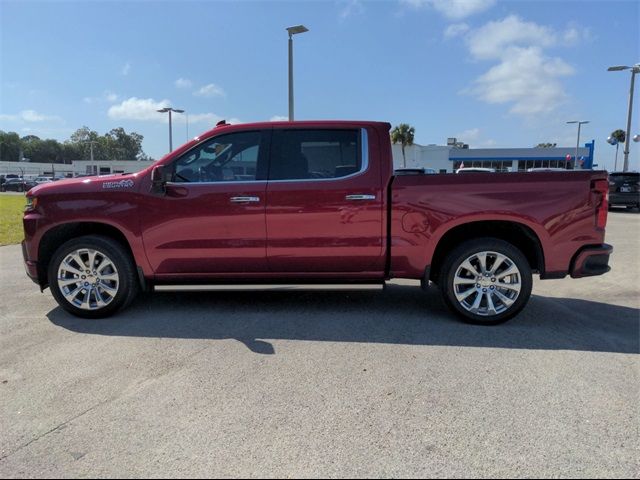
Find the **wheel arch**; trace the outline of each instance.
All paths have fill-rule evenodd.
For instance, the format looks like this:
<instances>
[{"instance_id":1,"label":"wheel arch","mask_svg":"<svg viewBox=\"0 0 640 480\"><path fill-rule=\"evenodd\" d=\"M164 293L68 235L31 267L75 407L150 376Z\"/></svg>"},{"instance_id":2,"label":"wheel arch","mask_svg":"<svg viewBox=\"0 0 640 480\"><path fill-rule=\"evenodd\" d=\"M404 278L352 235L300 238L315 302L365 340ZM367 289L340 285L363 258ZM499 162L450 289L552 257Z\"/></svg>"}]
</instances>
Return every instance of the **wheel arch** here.
<instances>
[{"instance_id":1,"label":"wheel arch","mask_svg":"<svg viewBox=\"0 0 640 480\"><path fill-rule=\"evenodd\" d=\"M106 237L116 241L122 246L129 255L136 267L138 263L130 241L122 230L115 226L104 222L82 221L59 224L52 227L43 234L38 243L38 282L43 289L48 285L47 271L52 258L59 246L69 240L83 236L90 235L97 235Z\"/></svg>"},{"instance_id":2,"label":"wheel arch","mask_svg":"<svg viewBox=\"0 0 640 480\"><path fill-rule=\"evenodd\" d=\"M538 234L530 227L522 223L506 220L482 220L460 224L449 229L440 236L433 254L428 273L429 279L437 283L441 268L448 254L460 243L477 238L491 237L506 241L520 250L526 258L533 272L543 274L545 266L544 251Z\"/></svg>"}]
</instances>

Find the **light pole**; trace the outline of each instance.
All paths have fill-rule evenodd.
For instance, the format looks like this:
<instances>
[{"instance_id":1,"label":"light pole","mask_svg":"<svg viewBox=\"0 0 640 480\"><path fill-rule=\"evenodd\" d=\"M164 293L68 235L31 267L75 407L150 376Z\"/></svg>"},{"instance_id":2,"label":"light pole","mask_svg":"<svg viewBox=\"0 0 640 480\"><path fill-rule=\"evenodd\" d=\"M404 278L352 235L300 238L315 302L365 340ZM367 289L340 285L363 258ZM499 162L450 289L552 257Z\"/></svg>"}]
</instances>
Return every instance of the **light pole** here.
<instances>
[{"instance_id":1,"label":"light pole","mask_svg":"<svg viewBox=\"0 0 640 480\"><path fill-rule=\"evenodd\" d=\"M609 71L614 71L631 70L631 78L629 95L628 112L626 135L624 151L624 161L623 170L624 172L628 171L629 162L628 161L630 141L632 110L634 90L635 74L640 72L640 63L638 63L633 66L612 66L607 69Z\"/></svg>"},{"instance_id":2,"label":"light pole","mask_svg":"<svg viewBox=\"0 0 640 480\"><path fill-rule=\"evenodd\" d=\"M93 163L94 159L94 152L93 145L99 142L92 140L86 140L85 143L89 143L90 145L90 159Z\"/></svg>"},{"instance_id":3,"label":"light pole","mask_svg":"<svg viewBox=\"0 0 640 480\"><path fill-rule=\"evenodd\" d=\"M570 124L578 124L577 141L576 146L576 150L574 160L574 170L576 167L576 165L578 161L578 152L580 140L580 137L581 125L589 123L591 121L580 121L577 120L573 121L569 121L565 123Z\"/></svg>"},{"instance_id":4,"label":"light pole","mask_svg":"<svg viewBox=\"0 0 640 480\"><path fill-rule=\"evenodd\" d=\"M164 113L168 112L169 114L169 142L170 152L173 150L172 145L172 112L179 113L184 113L184 110L171 108L172 107L166 107L158 110L156 111L160 113Z\"/></svg>"},{"instance_id":5,"label":"light pole","mask_svg":"<svg viewBox=\"0 0 640 480\"><path fill-rule=\"evenodd\" d=\"M607 142L611 145L612 145L616 146L616 150L614 168L613 172L617 171L617 159L618 155L619 143L617 139L612 136L607 137Z\"/></svg>"},{"instance_id":6,"label":"light pole","mask_svg":"<svg viewBox=\"0 0 640 480\"><path fill-rule=\"evenodd\" d=\"M289 34L288 47L288 78L289 110L289 121L294 121L294 104L293 81L293 35L303 33L309 31L303 24L286 28Z\"/></svg>"}]
</instances>

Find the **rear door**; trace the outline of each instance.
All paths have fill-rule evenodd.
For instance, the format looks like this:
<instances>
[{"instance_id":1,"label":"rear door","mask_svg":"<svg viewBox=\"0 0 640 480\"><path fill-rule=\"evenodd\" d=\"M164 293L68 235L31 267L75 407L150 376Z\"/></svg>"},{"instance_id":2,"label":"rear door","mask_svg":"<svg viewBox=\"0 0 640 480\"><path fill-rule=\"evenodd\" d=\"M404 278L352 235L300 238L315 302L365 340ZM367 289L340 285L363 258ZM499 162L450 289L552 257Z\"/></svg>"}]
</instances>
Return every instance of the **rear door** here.
<instances>
[{"instance_id":1,"label":"rear door","mask_svg":"<svg viewBox=\"0 0 640 480\"><path fill-rule=\"evenodd\" d=\"M306 128L274 129L272 136L266 214L267 238L267 258L270 271L295 274L336 273L367 277L383 275L384 270L382 210L383 206L380 169L378 163L369 161L369 134L365 128Z\"/></svg>"}]
</instances>

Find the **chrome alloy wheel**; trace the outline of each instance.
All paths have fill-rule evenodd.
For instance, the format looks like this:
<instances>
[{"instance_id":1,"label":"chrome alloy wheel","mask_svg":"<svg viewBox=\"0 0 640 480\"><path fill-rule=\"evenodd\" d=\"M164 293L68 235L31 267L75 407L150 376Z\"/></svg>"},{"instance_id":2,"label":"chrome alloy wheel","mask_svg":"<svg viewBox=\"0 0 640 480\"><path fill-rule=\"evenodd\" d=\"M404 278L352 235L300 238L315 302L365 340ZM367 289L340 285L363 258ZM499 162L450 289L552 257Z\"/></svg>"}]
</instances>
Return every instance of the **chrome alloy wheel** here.
<instances>
[{"instance_id":1,"label":"chrome alloy wheel","mask_svg":"<svg viewBox=\"0 0 640 480\"><path fill-rule=\"evenodd\" d=\"M82 248L67 254L59 266L57 277L58 287L67 301L76 307L85 310L97 310L103 308L112 302L118 291L120 283L118 272L112 260L103 253L97 250L86 248Z\"/></svg>"},{"instance_id":2,"label":"chrome alloy wheel","mask_svg":"<svg viewBox=\"0 0 640 480\"><path fill-rule=\"evenodd\" d=\"M501 313L509 309L517 299L522 288L520 271L513 260L503 254L490 251L482 251L470 256L460 264L456 271L453 283L455 296L460 305L466 310L477 315L490 317Z\"/></svg>"}]
</instances>

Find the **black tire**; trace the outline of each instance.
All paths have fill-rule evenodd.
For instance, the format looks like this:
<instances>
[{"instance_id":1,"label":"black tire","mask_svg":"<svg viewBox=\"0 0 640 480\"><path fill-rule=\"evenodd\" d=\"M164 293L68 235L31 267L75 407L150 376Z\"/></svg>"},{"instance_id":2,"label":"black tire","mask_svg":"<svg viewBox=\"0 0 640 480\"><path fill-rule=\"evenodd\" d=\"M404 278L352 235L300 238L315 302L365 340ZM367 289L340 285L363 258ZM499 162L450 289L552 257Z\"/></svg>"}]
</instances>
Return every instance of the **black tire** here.
<instances>
[{"instance_id":1,"label":"black tire","mask_svg":"<svg viewBox=\"0 0 640 480\"><path fill-rule=\"evenodd\" d=\"M532 275L531 268L527 260L520 250L508 242L495 238L488 237L469 240L456 247L446 258L440 271L439 284L444 301L450 309L460 317L464 322L481 325L496 325L504 322L512 318L522 310L530 298L532 287ZM498 299L495 309L503 309L496 314L477 314L466 309L456 297L454 281L457 272L465 260L480 252L494 252L505 256L519 269L520 283L520 291L510 306ZM478 294L473 297L476 299L488 290L483 288L481 284L477 283L461 293L469 292L479 286ZM486 298L482 300L485 310L489 311ZM493 286L492 291L500 285L499 283L486 283ZM486 279L481 282L491 282L491 275ZM499 268L497 275L503 270ZM506 292L502 287L500 292ZM489 258L496 258L494 255ZM489 263L488 259L485 263Z\"/></svg>"},{"instance_id":2,"label":"black tire","mask_svg":"<svg viewBox=\"0 0 640 480\"><path fill-rule=\"evenodd\" d=\"M102 318L110 316L118 311L127 307L135 298L139 289L139 284L134 262L129 252L118 242L108 237L93 235L89 235L69 240L57 249L48 265L48 282L53 296L61 307L74 315L85 318ZM115 266L118 276L118 284L117 293L110 298L110 302L102 308L86 309L80 308L67 300L58 283L58 269L67 256L77 250L92 249L108 257Z\"/></svg>"}]
</instances>

